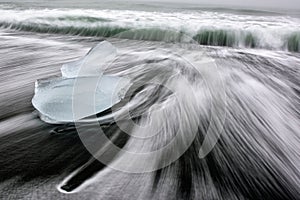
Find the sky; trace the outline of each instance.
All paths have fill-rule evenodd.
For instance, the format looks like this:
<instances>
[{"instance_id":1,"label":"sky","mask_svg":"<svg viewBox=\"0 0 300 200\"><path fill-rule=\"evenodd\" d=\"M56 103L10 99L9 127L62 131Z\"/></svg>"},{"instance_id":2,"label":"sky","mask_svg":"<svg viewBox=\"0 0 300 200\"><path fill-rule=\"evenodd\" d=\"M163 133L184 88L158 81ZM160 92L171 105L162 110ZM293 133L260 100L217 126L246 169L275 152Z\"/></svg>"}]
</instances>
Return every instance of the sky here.
<instances>
[{"instance_id":1,"label":"sky","mask_svg":"<svg viewBox=\"0 0 300 200\"><path fill-rule=\"evenodd\" d=\"M244 9L261 8L273 8L287 10L285 9L300 10L300 0L0 0L0 4L2 2L12 3L14 2L23 3L30 2L30 3L34 2L38 2L39 4L46 3L46 4L53 3L57 4L62 3L62 4L67 2L74 5L76 2L80 4L93 3L100 4L106 2L106 3L119 2L125 3L127 2L131 3L132 2L142 2L148 4L155 3L172 3L197 4L200 6L208 6L221 7L225 6L230 8L231 6L236 7L240 7Z\"/></svg>"},{"instance_id":2,"label":"sky","mask_svg":"<svg viewBox=\"0 0 300 200\"><path fill-rule=\"evenodd\" d=\"M270 8L279 8L277 9L283 8L300 9L300 0L162 0L159 2L167 2L190 3L202 5L216 5L214 6L221 5L226 5L228 6L233 5L247 8L245 7ZM155 0L139 0L137 1L150 2Z\"/></svg>"}]
</instances>

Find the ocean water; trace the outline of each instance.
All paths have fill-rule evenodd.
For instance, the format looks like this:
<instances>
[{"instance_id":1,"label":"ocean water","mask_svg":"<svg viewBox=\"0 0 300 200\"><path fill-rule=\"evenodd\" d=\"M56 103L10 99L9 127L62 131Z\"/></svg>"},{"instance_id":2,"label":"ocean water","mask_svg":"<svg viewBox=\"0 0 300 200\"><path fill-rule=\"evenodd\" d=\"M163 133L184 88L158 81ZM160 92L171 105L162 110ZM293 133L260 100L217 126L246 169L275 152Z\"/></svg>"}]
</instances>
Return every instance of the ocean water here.
<instances>
[{"instance_id":1,"label":"ocean water","mask_svg":"<svg viewBox=\"0 0 300 200\"><path fill-rule=\"evenodd\" d=\"M16 1L4 2L0 1L0 153L0 199L273 199L299 199L300 195L300 41L300 17L298 9L288 10L214 6L172 3L121 2L107 1L100 3L96 1ZM91 66L100 66L106 76L118 76L132 82L124 100L104 112L97 113L96 119L85 119L78 123L66 123L63 119L52 124L33 107L32 102L35 90L45 89L41 83L63 79L62 83L69 82L71 77L61 76L61 70L76 68L76 61L82 61L90 50L104 40L111 44L118 51L104 68L102 56L108 52L99 52L99 58L86 62ZM101 125L102 134L95 127L95 122L110 119L115 112L117 117ZM39 105L50 101L52 97L38 95ZM61 102L66 103L62 96L52 107L42 108L54 112L53 108ZM65 84L58 89L67 89L64 96L75 88ZM84 108L87 102L77 102L78 108ZM91 73L83 79L92 79Z\"/></svg>"},{"instance_id":2,"label":"ocean water","mask_svg":"<svg viewBox=\"0 0 300 200\"><path fill-rule=\"evenodd\" d=\"M35 32L40 33L51 33L73 35L101 37L117 37L130 39L153 40L157 41L180 42L187 40L192 40L202 45L222 46L246 48L256 48L297 52L299 51L300 39L299 26L300 28L300 18L292 17L287 15L269 11L244 11L242 10L210 9L167 8L165 4L160 10L153 7L147 10L147 5L133 5L132 8L120 6L123 9L108 9L111 4L95 9L91 8L83 9L77 7L73 8L54 8L34 7L27 4L25 8L7 4L1 6L1 16L0 27L6 29ZM97 4L92 2L91 5Z\"/></svg>"}]
</instances>

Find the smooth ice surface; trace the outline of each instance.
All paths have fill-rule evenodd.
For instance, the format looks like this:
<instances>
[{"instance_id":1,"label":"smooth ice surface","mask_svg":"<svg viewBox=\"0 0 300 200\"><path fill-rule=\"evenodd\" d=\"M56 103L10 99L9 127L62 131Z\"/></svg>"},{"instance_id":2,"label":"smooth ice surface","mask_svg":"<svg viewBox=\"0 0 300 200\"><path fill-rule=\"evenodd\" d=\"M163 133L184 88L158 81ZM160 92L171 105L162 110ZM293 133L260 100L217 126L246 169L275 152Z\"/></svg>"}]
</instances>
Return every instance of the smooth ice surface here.
<instances>
[{"instance_id":1,"label":"smooth ice surface","mask_svg":"<svg viewBox=\"0 0 300 200\"><path fill-rule=\"evenodd\" d=\"M117 51L115 47L107 41L103 41L89 51L86 56L81 59L78 60L70 63L64 64L61 69L62 76L68 78L72 78L80 76L90 76L101 75L105 69L109 64L109 62L113 60L115 58ZM80 70L80 69L84 68L84 70Z\"/></svg>"},{"instance_id":2,"label":"smooth ice surface","mask_svg":"<svg viewBox=\"0 0 300 200\"><path fill-rule=\"evenodd\" d=\"M97 77L91 77L69 78L67 79L61 78L49 80L40 80L36 82L35 94L32 100L33 106L40 112L42 120L43 120L49 123L58 123L73 122L75 121L103 111L111 107L120 101L124 96L130 81L124 78L111 76L102 76L101 78ZM94 106L94 113L83 111L79 113L76 113L76 119L74 119L73 106L73 98L82 99L82 97L89 98L94 98L94 105L87 105L90 106ZM75 81L80 84L80 89L74 89ZM98 82L96 89L93 91L94 83ZM82 101L82 105L91 101Z\"/></svg>"},{"instance_id":3,"label":"smooth ice surface","mask_svg":"<svg viewBox=\"0 0 300 200\"><path fill-rule=\"evenodd\" d=\"M117 52L115 47L111 44L109 42L103 41L89 51L87 55L77 61L63 65L61 69L62 77L54 79L36 81L35 94L32 100L32 104L39 112L42 120L49 123L62 123L73 122L108 109L119 102L124 96L131 82L128 79L120 77L103 75L104 70L115 57ZM76 106L77 106L76 113L74 113L74 99L77 99ZM80 103L78 106L78 99Z\"/></svg>"}]
</instances>

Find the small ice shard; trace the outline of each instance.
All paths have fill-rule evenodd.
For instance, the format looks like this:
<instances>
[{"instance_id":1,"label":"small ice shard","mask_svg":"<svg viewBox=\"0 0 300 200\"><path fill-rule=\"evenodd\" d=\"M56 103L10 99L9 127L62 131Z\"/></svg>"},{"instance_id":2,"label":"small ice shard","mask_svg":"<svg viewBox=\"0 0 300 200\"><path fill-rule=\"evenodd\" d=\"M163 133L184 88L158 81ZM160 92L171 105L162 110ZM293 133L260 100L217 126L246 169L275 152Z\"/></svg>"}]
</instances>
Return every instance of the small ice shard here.
<instances>
[{"instance_id":1,"label":"small ice shard","mask_svg":"<svg viewBox=\"0 0 300 200\"><path fill-rule=\"evenodd\" d=\"M100 77L88 77L66 78L60 78L49 80L40 80L36 82L35 90L35 94L32 100L32 104L39 112L43 121L54 124L73 122L78 120L101 112L112 107L114 105L121 101L130 85L130 81L125 78L105 75ZM93 106L93 113L91 109L83 110L79 113L77 111L75 118L73 107L73 101L75 98L80 99L87 98L93 98L92 101L82 101L81 103L83 108L86 106ZM76 81L81 85L75 89ZM92 105L85 105L93 102Z\"/></svg>"},{"instance_id":2,"label":"small ice shard","mask_svg":"<svg viewBox=\"0 0 300 200\"><path fill-rule=\"evenodd\" d=\"M63 65L61 69L62 76L66 78L72 78L80 76L92 76L101 75L105 69L105 67L109 65L109 62L113 60L116 56L117 52L117 49L110 43L106 41L103 41L89 51L86 56L83 57L83 58L73 62L68 63ZM84 71L83 71L79 69L84 68Z\"/></svg>"}]
</instances>

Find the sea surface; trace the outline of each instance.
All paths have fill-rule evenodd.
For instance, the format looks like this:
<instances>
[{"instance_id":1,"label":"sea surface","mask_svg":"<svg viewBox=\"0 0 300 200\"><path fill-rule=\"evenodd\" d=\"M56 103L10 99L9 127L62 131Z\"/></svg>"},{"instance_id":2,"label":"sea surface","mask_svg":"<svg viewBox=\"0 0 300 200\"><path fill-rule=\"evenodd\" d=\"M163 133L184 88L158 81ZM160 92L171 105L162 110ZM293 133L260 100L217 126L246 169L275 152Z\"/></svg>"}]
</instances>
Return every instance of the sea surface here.
<instances>
[{"instance_id":1,"label":"sea surface","mask_svg":"<svg viewBox=\"0 0 300 200\"><path fill-rule=\"evenodd\" d=\"M80 1L71 3L67 1L0 1L0 199L164 199L273 199L300 199L300 11L293 10L268 9L214 6L172 3L148 3L104 1L100 4L96 1ZM115 110L130 109L130 115L121 115L119 121L101 125L104 133L116 146L129 152L142 153L154 152L171 144L166 152L142 159L120 152L110 151L110 144L103 144L96 149L106 155L105 163L98 161L85 146L82 138L93 141L95 129L83 124L79 135L72 123L47 124L31 103L36 87L35 81L61 79L61 65L81 59L95 46L104 40L112 44L117 50L117 57L105 69L104 74L130 79L134 87L126 102L117 105ZM199 157L199 148L208 142L214 145L203 158ZM215 136L212 142L204 139L211 134ZM169 158L175 154L177 158L168 163ZM100 119L110 114L106 113L100 113Z\"/></svg>"}]
</instances>

